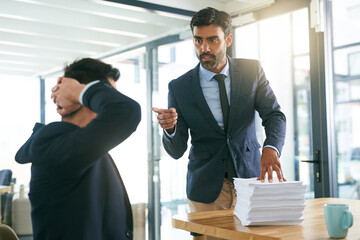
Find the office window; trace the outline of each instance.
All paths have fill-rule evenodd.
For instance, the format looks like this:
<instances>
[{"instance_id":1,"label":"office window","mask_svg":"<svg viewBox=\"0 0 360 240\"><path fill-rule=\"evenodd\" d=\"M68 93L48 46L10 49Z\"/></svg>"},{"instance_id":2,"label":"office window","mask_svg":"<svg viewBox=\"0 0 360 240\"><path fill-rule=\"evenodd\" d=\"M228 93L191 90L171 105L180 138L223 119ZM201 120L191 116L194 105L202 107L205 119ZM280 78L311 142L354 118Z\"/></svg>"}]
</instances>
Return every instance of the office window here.
<instances>
[{"instance_id":1,"label":"office window","mask_svg":"<svg viewBox=\"0 0 360 240\"><path fill-rule=\"evenodd\" d=\"M360 179L360 125L358 124L360 121L360 0L333 0L332 3L333 20L332 18L333 30L333 57L334 67L333 71L334 87L334 113L336 141L337 172L338 192L340 198L353 198L360 199L360 189L359 185Z\"/></svg>"},{"instance_id":2,"label":"office window","mask_svg":"<svg viewBox=\"0 0 360 240\"><path fill-rule=\"evenodd\" d=\"M301 180L307 185L306 198L314 198L314 192L312 170L312 165L300 161L311 159L312 154L311 135L312 130L311 125L310 73L309 54L308 17L307 9L302 9L293 12L263 20L255 23L240 27L235 30L235 57L258 59L264 69L265 73L287 119L287 131L285 143L281 158L281 163L285 177L289 180ZM260 120L258 120L257 129L260 144L262 144L265 134Z\"/></svg>"},{"instance_id":3,"label":"office window","mask_svg":"<svg viewBox=\"0 0 360 240\"><path fill-rule=\"evenodd\" d=\"M142 56L138 55L128 59L110 62L106 61L119 69L121 74L120 79L116 82L117 88L119 91L137 101L141 107L141 120L136 131L127 139L122 143L112 150L110 152L120 172L128 192L131 203L147 203L148 196L147 185L147 140L146 136L147 132L146 127L147 120L146 109L147 105L146 98L146 71L141 65Z\"/></svg>"},{"instance_id":4,"label":"office window","mask_svg":"<svg viewBox=\"0 0 360 240\"><path fill-rule=\"evenodd\" d=\"M3 80L1 84L0 93L1 114L0 135L0 169L11 169L13 172L13 178L16 178L17 186L23 184L28 187L30 180L30 170L31 164L22 165L15 162L15 155L17 151L22 145L31 135L34 124L40 120L40 110L39 106L40 100L40 86L38 78L26 78L6 76L0 76Z\"/></svg>"},{"instance_id":5,"label":"office window","mask_svg":"<svg viewBox=\"0 0 360 240\"><path fill-rule=\"evenodd\" d=\"M123 180L129 196L130 202L132 204L134 224L134 239L145 239L147 229L146 226L146 207L148 200L148 167L147 134L147 118L146 79L146 71L143 66L143 54L144 49L140 49L135 55L123 60L103 60L119 69L121 74L120 79L116 82L117 88L119 91L137 101L141 107L141 121L138 126L136 131L127 139L115 148L109 151L120 173Z\"/></svg>"},{"instance_id":6,"label":"office window","mask_svg":"<svg viewBox=\"0 0 360 240\"><path fill-rule=\"evenodd\" d=\"M354 43L360 42L360 24L359 26L360 18L360 0L332 0L333 18L333 39L334 47L342 46Z\"/></svg>"},{"instance_id":7,"label":"office window","mask_svg":"<svg viewBox=\"0 0 360 240\"><path fill-rule=\"evenodd\" d=\"M161 146L160 153L161 159L159 163L160 174L161 206L161 238L177 240L192 239L189 233L185 231L175 229L171 226L172 221L171 217L177 214L187 212L186 178L188 159L188 152L187 150L179 160L172 159ZM167 108L168 83L196 66L198 62L193 45L192 39L189 40L172 44L160 46L158 49L158 55L157 59L158 63L158 89L153 91L153 106L161 108ZM159 134L161 137L163 133L161 128L159 128ZM188 150L190 147L190 143L188 143Z\"/></svg>"}]
</instances>

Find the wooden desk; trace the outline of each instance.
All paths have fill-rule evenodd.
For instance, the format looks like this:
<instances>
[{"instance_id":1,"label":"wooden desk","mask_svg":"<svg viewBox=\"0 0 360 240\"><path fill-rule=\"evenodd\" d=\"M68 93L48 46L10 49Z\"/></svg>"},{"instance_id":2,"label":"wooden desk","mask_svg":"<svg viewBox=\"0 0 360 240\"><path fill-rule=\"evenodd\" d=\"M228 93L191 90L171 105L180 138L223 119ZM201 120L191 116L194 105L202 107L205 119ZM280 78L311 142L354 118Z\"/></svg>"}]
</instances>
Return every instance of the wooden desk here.
<instances>
[{"instance_id":1,"label":"wooden desk","mask_svg":"<svg viewBox=\"0 0 360 240\"><path fill-rule=\"evenodd\" d=\"M2 219L1 212L1 197L3 193L8 192L11 190L11 187L9 186L0 185L0 224L1 222L1 217Z\"/></svg>"},{"instance_id":2,"label":"wooden desk","mask_svg":"<svg viewBox=\"0 0 360 240\"><path fill-rule=\"evenodd\" d=\"M290 226L265 226L243 227L239 219L233 214L232 209L227 210L211 211L185 214L174 216L172 223L173 227L196 233L204 234L205 236L196 237L193 239L206 240L208 236L212 236L225 239L236 240L298 240L304 239L309 240L319 240L330 239L326 230L323 205L327 203L344 203L350 205L350 210L353 214L354 218L354 225L348 230L347 240L360 240L360 200L356 200L332 198L320 198L316 199L306 200L306 206L304 212L304 220L300 225Z\"/></svg>"}]
</instances>

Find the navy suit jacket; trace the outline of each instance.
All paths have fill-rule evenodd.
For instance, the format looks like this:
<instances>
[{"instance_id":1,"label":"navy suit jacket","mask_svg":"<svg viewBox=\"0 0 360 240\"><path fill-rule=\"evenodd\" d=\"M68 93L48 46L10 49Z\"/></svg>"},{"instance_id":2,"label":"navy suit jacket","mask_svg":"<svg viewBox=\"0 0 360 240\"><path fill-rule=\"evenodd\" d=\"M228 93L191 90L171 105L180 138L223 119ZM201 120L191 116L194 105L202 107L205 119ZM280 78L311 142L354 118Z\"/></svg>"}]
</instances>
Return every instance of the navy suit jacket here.
<instances>
[{"instance_id":1,"label":"navy suit jacket","mask_svg":"<svg viewBox=\"0 0 360 240\"><path fill-rule=\"evenodd\" d=\"M31 210L34 240L63 240L74 239L114 240L133 239L133 224L131 207L125 187L118 171L108 152L127 138L135 131L140 120L140 107L138 103L117 91L108 82L99 82L88 88L83 97L84 105L98 114L86 127L82 128L68 122L54 122L47 125L36 124L32 135L16 154L16 161L20 163L32 163L29 198L31 203Z\"/></svg>"},{"instance_id":2,"label":"navy suit jacket","mask_svg":"<svg viewBox=\"0 0 360 240\"><path fill-rule=\"evenodd\" d=\"M230 66L231 85L229 118L228 123L228 132L225 133L214 118L202 92L198 75L199 65L183 75L169 83L168 106L176 108L178 115L175 134L172 138L163 133L163 145L169 155L176 159L180 158L186 150L190 129L191 141L191 147L189 155L187 178L187 195L190 200L206 203L210 203L216 200L222 188L226 166L226 161L229 153L233 162L237 176L243 178L258 177L260 173L260 145L257 140L255 128L255 111L259 112L266 134L264 145L271 145L275 147L281 152L284 143L286 127L286 116L281 112L280 107L259 62L255 60L228 58Z\"/></svg>"}]
</instances>

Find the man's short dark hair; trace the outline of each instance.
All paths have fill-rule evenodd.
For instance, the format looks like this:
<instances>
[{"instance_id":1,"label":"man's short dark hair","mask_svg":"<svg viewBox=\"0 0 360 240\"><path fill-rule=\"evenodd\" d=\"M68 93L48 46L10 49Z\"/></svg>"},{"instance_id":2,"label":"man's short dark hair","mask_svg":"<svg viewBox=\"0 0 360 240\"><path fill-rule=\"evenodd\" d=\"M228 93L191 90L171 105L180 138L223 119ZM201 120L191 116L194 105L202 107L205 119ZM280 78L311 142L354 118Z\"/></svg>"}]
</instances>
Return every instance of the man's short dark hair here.
<instances>
[{"instance_id":1,"label":"man's short dark hair","mask_svg":"<svg viewBox=\"0 0 360 240\"><path fill-rule=\"evenodd\" d=\"M68 77L73 78L77 80L82 84L86 84L96 80L104 81L108 79L108 78L112 78L115 82L120 78L120 73L117 68L113 68L110 64L107 64L97 59L88 58L84 58L80 60L76 60L72 63L64 67L64 77Z\"/></svg>"},{"instance_id":2,"label":"man's short dark hair","mask_svg":"<svg viewBox=\"0 0 360 240\"><path fill-rule=\"evenodd\" d=\"M192 33L195 26L208 26L212 24L217 25L215 26L221 27L224 32L225 37L227 37L232 31L232 21L231 17L228 13L209 7L208 7L201 10L194 14L190 23L190 26L192 31Z\"/></svg>"}]
</instances>

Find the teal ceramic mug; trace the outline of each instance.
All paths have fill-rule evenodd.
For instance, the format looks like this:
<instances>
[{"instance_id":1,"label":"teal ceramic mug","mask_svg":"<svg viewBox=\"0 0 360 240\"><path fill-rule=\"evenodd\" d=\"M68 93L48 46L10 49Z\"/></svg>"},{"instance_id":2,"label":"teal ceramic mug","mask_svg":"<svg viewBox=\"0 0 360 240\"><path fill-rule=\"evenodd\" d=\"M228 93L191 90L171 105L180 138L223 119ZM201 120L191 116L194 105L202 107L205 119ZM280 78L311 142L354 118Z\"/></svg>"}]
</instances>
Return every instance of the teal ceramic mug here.
<instances>
[{"instance_id":1,"label":"teal ceramic mug","mask_svg":"<svg viewBox=\"0 0 360 240\"><path fill-rule=\"evenodd\" d=\"M349 205L347 204L325 204L324 207L325 221L328 233L331 238L344 238L347 236L348 230L353 224L353 216L351 212L349 210Z\"/></svg>"}]
</instances>

